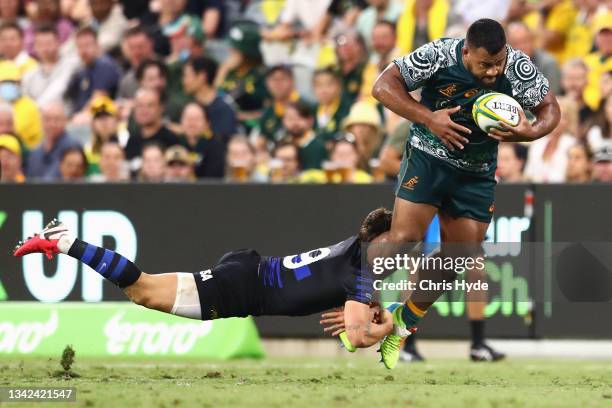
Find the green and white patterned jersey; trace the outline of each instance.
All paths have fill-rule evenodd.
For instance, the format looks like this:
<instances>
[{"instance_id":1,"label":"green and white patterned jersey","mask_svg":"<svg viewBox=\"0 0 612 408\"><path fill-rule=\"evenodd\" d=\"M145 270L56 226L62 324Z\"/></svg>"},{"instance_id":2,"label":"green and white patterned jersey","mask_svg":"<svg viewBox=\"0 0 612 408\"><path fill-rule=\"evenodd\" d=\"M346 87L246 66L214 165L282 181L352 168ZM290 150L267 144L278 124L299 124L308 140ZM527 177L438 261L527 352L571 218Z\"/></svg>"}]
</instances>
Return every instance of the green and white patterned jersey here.
<instances>
[{"instance_id":1,"label":"green and white patterned jersey","mask_svg":"<svg viewBox=\"0 0 612 408\"><path fill-rule=\"evenodd\" d=\"M413 91L421 88L421 103L432 111L460 106L460 110L450 117L453 121L472 130L471 135L464 135L470 140L463 150L449 151L439 138L431 133L428 128L420 124L414 124L411 129L410 145L442 160L457 168L472 172L493 174L496 167L498 141L491 138L476 125L471 114L473 104L477 98L486 93L497 92L506 94L516 99L523 108L529 110L539 105L549 91L549 82L531 61L527 55L507 45L507 58L503 74L499 76L494 86L486 88L464 66L461 53L465 40L444 38L424 45L408 55L398 58L394 62L399 69L409 91Z\"/></svg>"}]
</instances>

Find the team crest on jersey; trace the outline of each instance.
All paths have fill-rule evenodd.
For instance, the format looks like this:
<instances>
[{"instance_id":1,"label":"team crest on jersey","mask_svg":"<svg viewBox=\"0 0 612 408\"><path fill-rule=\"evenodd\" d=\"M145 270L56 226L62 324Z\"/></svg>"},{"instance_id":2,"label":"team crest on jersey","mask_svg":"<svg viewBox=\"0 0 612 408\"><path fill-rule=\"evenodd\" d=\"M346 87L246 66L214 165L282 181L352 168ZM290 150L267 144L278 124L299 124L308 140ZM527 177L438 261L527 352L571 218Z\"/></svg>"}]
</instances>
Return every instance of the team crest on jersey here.
<instances>
[{"instance_id":1,"label":"team crest on jersey","mask_svg":"<svg viewBox=\"0 0 612 408\"><path fill-rule=\"evenodd\" d=\"M473 89L471 89L465 92L464 95L465 98L470 98L477 94L480 90L481 89L475 88Z\"/></svg>"},{"instance_id":2,"label":"team crest on jersey","mask_svg":"<svg viewBox=\"0 0 612 408\"><path fill-rule=\"evenodd\" d=\"M457 92L458 86L457 84L451 84L446 87L438 90L443 95L447 97L451 97L453 95Z\"/></svg>"},{"instance_id":3,"label":"team crest on jersey","mask_svg":"<svg viewBox=\"0 0 612 408\"><path fill-rule=\"evenodd\" d=\"M419 177L417 176L415 176L411 178L406 182L402 184L402 187L407 189L413 191L415 187L418 183L419 181Z\"/></svg>"}]
</instances>

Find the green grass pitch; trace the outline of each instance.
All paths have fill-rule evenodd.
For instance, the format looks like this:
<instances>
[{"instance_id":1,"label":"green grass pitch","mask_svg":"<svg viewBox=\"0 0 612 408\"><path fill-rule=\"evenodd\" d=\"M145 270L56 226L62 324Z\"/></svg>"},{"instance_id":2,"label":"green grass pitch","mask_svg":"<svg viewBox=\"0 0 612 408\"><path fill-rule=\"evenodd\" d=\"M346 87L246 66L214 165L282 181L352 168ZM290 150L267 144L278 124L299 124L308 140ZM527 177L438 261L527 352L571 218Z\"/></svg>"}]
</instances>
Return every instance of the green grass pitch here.
<instances>
[{"instance_id":1,"label":"green grass pitch","mask_svg":"<svg viewBox=\"0 0 612 408\"><path fill-rule=\"evenodd\" d=\"M425 363L403 364L393 371L385 370L381 364L363 356L349 356L341 358L271 358L258 361L242 360L223 362L188 360L145 360L110 358L102 359L78 359L71 369L81 377L67 380L55 378L52 373L61 368L57 359L0 357L0 386L74 386L77 390L77 403L60 405L75 407L243 407L303 407L342 406L379 408L396 407L566 407L579 408L612 406L612 364L606 361L542 360L517 359L493 364L473 363L463 360L431 360ZM53 403L14 403L0 405L19 407L61 406Z\"/></svg>"}]
</instances>

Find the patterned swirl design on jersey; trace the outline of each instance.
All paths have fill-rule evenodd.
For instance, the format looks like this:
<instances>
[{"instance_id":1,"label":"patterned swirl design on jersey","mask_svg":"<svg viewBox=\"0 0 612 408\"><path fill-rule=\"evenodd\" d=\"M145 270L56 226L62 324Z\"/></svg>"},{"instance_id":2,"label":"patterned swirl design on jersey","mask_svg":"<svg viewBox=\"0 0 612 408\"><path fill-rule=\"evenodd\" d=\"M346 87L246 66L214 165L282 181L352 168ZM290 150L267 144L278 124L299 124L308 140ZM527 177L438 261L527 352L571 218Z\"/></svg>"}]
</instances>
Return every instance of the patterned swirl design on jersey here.
<instances>
[{"instance_id":1,"label":"patterned swirl design on jersey","mask_svg":"<svg viewBox=\"0 0 612 408\"><path fill-rule=\"evenodd\" d=\"M514 70L517 78L523 81L529 81L534 79L537 75L537 70L533 64L526 58L519 58L514 65Z\"/></svg>"},{"instance_id":2,"label":"patterned swirl design on jersey","mask_svg":"<svg viewBox=\"0 0 612 408\"><path fill-rule=\"evenodd\" d=\"M485 173L489 172L494 168L496 157L495 153L497 149L486 150L471 154L466 154L462 157L453 156L443 144L439 138L429 132L427 128L417 125L412 125L410 133L410 145L428 154L446 162L453 166L463 170L479 173ZM492 138L490 143L495 143Z\"/></svg>"},{"instance_id":3,"label":"patterned swirl design on jersey","mask_svg":"<svg viewBox=\"0 0 612 408\"><path fill-rule=\"evenodd\" d=\"M538 105L544 98L549 90L549 81L537 68L529 58L522 52L514 49L508 45L508 54L506 70L505 74L509 81L512 87L513 97L520 103L523 108L532 108Z\"/></svg>"},{"instance_id":4,"label":"patterned swirl design on jersey","mask_svg":"<svg viewBox=\"0 0 612 408\"><path fill-rule=\"evenodd\" d=\"M394 61L406 83L407 87L411 91L418 89L439 70L457 63L455 48L461 39L440 39L422 46L406 56L398 58Z\"/></svg>"}]
</instances>

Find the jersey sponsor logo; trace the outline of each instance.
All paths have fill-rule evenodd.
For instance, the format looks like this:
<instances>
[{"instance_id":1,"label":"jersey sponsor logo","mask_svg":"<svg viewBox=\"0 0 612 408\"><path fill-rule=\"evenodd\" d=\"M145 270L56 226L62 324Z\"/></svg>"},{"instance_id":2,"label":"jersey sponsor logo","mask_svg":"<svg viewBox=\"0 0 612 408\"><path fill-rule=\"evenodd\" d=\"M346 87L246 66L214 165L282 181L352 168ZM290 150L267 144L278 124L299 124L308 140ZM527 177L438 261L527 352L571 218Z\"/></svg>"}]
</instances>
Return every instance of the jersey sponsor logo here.
<instances>
[{"instance_id":1,"label":"jersey sponsor logo","mask_svg":"<svg viewBox=\"0 0 612 408\"><path fill-rule=\"evenodd\" d=\"M324 247L300 254L287 256L283 258L283 266L288 269L293 270L296 280L300 281L312 275L309 265L325 258L331 254L331 248Z\"/></svg>"},{"instance_id":2,"label":"jersey sponsor logo","mask_svg":"<svg viewBox=\"0 0 612 408\"><path fill-rule=\"evenodd\" d=\"M477 94L480 90L481 89L475 88L473 89L471 89L465 92L464 95L465 98L470 98Z\"/></svg>"},{"instance_id":3,"label":"jersey sponsor logo","mask_svg":"<svg viewBox=\"0 0 612 408\"><path fill-rule=\"evenodd\" d=\"M208 280L213 278L213 276L211 271L210 269L208 270L199 272L202 282L204 282Z\"/></svg>"},{"instance_id":4,"label":"jersey sponsor logo","mask_svg":"<svg viewBox=\"0 0 612 408\"><path fill-rule=\"evenodd\" d=\"M418 183L419 181L419 177L417 176L415 176L411 178L406 182L402 184L402 187L409 190L413 191Z\"/></svg>"},{"instance_id":5,"label":"jersey sponsor logo","mask_svg":"<svg viewBox=\"0 0 612 408\"><path fill-rule=\"evenodd\" d=\"M445 87L446 88L439 89L439 92L443 95L447 97L451 97L453 95L457 92L458 86L457 84L451 84Z\"/></svg>"}]
</instances>

